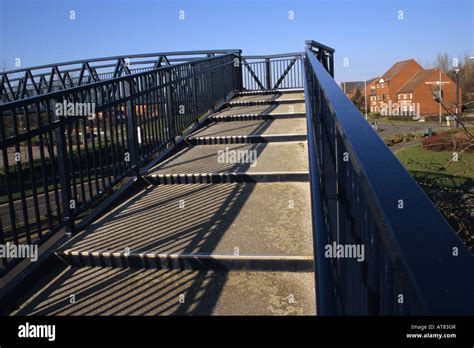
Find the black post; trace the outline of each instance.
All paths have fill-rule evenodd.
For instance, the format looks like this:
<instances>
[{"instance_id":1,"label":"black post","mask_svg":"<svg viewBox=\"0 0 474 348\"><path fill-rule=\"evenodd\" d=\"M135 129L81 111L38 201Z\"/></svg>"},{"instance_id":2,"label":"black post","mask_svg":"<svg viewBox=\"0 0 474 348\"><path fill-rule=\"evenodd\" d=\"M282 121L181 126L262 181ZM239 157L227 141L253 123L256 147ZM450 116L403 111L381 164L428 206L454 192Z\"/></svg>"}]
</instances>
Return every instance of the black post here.
<instances>
[{"instance_id":1,"label":"black post","mask_svg":"<svg viewBox=\"0 0 474 348\"><path fill-rule=\"evenodd\" d=\"M329 71L330 75L334 78L334 54L335 53L331 52L329 54Z\"/></svg>"},{"instance_id":2,"label":"black post","mask_svg":"<svg viewBox=\"0 0 474 348\"><path fill-rule=\"evenodd\" d=\"M192 97L193 101L194 121L198 121L199 115L198 98L199 78L196 74L196 67L193 63L192 66L192 75L196 75L192 78L193 83L192 85L193 95Z\"/></svg>"},{"instance_id":3,"label":"black post","mask_svg":"<svg viewBox=\"0 0 474 348\"><path fill-rule=\"evenodd\" d=\"M55 136L57 151L58 174L59 174L61 194L61 201L63 208L63 218L66 231L67 234L74 234L75 228L74 214L70 207L72 198L71 194L70 179L70 173L69 162L67 156L66 139L65 135L66 127L66 118L63 116L58 116L60 125L55 129Z\"/></svg>"},{"instance_id":4,"label":"black post","mask_svg":"<svg viewBox=\"0 0 474 348\"><path fill-rule=\"evenodd\" d=\"M223 102L227 101L226 100L227 93L226 92L226 70L225 61L224 57L221 58L222 62L222 65L220 69L222 70L222 88Z\"/></svg>"},{"instance_id":5,"label":"black post","mask_svg":"<svg viewBox=\"0 0 474 348\"><path fill-rule=\"evenodd\" d=\"M214 92L214 81L213 77L214 75L213 64L214 60L212 60L208 63L210 63L210 70L209 74L210 78L209 77L210 83L209 87L210 91L210 96L212 108L214 108L215 101Z\"/></svg>"},{"instance_id":6,"label":"black post","mask_svg":"<svg viewBox=\"0 0 474 348\"><path fill-rule=\"evenodd\" d=\"M238 90L241 91L243 90L243 75L242 62L242 58L241 54L242 52L240 49L236 58L238 59L238 65L237 69L238 76L238 80L237 87L238 85Z\"/></svg>"},{"instance_id":7,"label":"black post","mask_svg":"<svg viewBox=\"0 0 474 348\"><path fill-rule=\"evenodd\" d=\"M174 114L175 114L173 96L173 88L171 85L172 78L171 77L171 70L168 70L165 74L166 83L167 83L166 89L167 107L166 106L167 112L167 119L169 135L171 140L175 141L175 135Z\"/></svg>"},{"instance_id":8,"label":"black post","mask_svg":"<svg viewBox=\"0 0 474 348\"><path fill-rule=\"evenodd\" d=\"M270 63L270 59L268 58L265 59L266 77L266 87L268 90L271 89L271 74Z\"/></svg>"},{"instance_id":9,"label":"black post","mask_svg":"<svg viewBox=\"0 0 474 348\"><path fill-rule=\"evenodd\" d=\"M136 115L134 107L133 98L133 78L129 77L124 81L124 93L127 98L126 105L127 129L128 142L129 146L131 167L132 171L135 170L135 175L139 178L139 153L138 132Z\"/></svg>"}]
</instances>

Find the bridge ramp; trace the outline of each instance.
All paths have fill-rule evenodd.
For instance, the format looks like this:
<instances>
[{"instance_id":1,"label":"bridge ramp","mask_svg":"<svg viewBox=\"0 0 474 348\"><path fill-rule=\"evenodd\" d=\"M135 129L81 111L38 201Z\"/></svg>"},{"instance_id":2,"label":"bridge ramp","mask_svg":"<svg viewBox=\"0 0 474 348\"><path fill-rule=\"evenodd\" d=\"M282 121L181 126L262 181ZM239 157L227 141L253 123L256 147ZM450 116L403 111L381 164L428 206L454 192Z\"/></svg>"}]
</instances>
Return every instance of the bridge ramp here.
<instances>
[{"instance_id":1,"label":"bridge ramp","mask_svg":"<svg viewBox=\"0 0 474 348\"><path fill-rule=\"evenodd\" d=\"M208 123L188 137L186 146L167 160L153 168L144 176L148 185L74 237L55 254L63 262L49 277L50 281L31 290L13 314L30 315L314 315L316 311L313 263L313 253L304 100L301 90L287 93L268 91L257 93L243 93L230 101L223 109L211 116ZM247 154L251 161L234 161L232 156Z\"/></svg>"}]
</instances>

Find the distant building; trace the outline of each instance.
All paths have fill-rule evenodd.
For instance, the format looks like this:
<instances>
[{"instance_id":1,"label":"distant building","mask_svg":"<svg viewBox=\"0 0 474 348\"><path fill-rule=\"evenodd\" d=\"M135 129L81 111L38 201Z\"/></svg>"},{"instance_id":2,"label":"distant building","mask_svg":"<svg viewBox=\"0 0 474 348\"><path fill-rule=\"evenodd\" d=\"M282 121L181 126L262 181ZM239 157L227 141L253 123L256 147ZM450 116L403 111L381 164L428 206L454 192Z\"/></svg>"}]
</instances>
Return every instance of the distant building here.
<instances>
[{"instance_id":1,"label":"distant building","mask_svg":"<svg viewBox=\"0 0 474 348\"><path fill-rule=\"evenodd\" d=\"M455 105L456 89L455 82L445 73L436 68L426 70L413 59L397 62L381 76L367 81L368 107L369 112L380 113L387 115L418 115L422 116L433 115L438 115L440 111L440 96L442 101L441 108L441 114L448 114L447 110L453 114L455 111ZM345 94L351 99L355 94L358 88L363 96L365 91L364 81L349 82L350 87L347 93L347 84ZM459 91L459 104L462 105L461 95L461 91ZM341 87L343 90L346 83L342 82Z\"/></svg>"},{"instance_id":2,"label":"distant building","mask_svg":"<svg viewBox=\"0 0 474 348\"><path fill-rule=\"evenodd\" d=\"M351 82L341 82L340 84L341 88L347 96L351 99L353 98L357 90L360 90L361 94L365 96L365 82L363 81L353 81ZM377 77L370 80L367 80L367 89L369 90L370 86L379 78Z\"/></svg>"},{"instance_id":3,"label":"distant building","mask_svg":"<svg viewBox=\"0 0 474 348\"><path fill-rule=\"evenodd\" d=\"M397 93L397 100L399 104L402 104L404 109L413 110L419 105L419 111L421 115L438 115L440 108L439 98L441 95L442 101L441 110L442 114L448 114L447 110L451 113L455 113L456 93L456 85L446 73L438 68L419 71L399 89ZM460 87L459 92L459 105L462 105L462 92ZM441 80L441 89L440 87Z\"/></svg>"},{"instance_id":4,"label":"distant building","mask_svg":"<svg viewBox=\"0 0 474 348\"><path fill-rule=\"evenodd\" d=\"M347 96L351 99L353 98L357 90L358 89L362 88L363 90L364 85L364 81L353 81L351 82L343 82L340 84L341 88ZM361 85L362 83L362 87Z\"/></svg>"}]
</instances>

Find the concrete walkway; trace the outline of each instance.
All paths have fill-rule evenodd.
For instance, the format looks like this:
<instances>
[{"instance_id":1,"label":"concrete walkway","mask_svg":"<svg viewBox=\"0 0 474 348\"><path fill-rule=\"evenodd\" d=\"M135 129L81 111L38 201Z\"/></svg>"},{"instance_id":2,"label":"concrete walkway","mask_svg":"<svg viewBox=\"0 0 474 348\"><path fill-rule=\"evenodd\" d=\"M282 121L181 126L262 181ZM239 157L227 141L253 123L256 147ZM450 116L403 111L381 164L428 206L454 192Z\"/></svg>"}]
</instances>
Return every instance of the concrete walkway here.
<instances>
[{"instance_id":1,"label":"concrete walkway","mask_svg":"<svg viewBox=\"0 0 474 348\"><path fill-rule=\"evenodd\" d=\"M315 298L310 203L304 98L302 92L256 94L246 93L233 99L223 109L211 116L209 122L192 134L186 141L189 145L149 171L146 178L150 185L128 199L72 239L55 254L65 262L49 276L50 281L23 295L24 301L12 314L31 315L314 315L316 310Z\"/></svg>"}]
</instances>

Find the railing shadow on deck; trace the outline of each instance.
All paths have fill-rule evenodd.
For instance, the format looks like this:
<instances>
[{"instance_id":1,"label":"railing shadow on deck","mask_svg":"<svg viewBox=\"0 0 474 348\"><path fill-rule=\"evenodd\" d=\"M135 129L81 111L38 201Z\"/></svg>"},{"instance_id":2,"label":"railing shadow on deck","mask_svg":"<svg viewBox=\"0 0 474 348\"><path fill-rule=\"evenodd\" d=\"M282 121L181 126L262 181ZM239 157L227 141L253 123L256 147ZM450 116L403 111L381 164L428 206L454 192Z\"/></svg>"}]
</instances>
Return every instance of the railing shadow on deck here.
<instances>
[{"instance_id":1,"label":"railing shadow on deck","mask_svg":"<svg viewBox=\"0 0 474 348\"><path fill-rule=\"evenodd\" d=\"M231 225L253 190L253 184L193 185L192 189L187 185L169 185L151 187L138 194L122 206L100 221L91 225L87 229L60 249L65 249L104 252L123 252L125 247L134 253L201 254L211 254L219 243L224 233ZM113 315L162 314L178 315L211 314L226 280L223 272L218 277L212 272L186 270L177 279L173 270L161 271L156 274L149 274L149 270L140 271L140 277L147 277L147 282L158 286L157 293L143 298L139 294L144 293L153 285L144 284L137 280L138 285L128 286L118 286L132 276L132 270L110 270L106 277L91 269L89 273L73 269L64 271L55 286L46 288L36 301L15 314L52 315ZM235 164L224 168L212 165L208 168L210 172L225 171L246 171L251 164ZM176 304L176 298L171 299L168 292L186 293L186 301L180 304ZM175 213L179 200L186 202L186 216ZM84 304L74 305L68 303L70 294L74 294ZM267 144L252 144L250 150L255 150L260 154ZM104 303L99 299L110 291L117 293ZM134 302L126 296L132 291L138 297ZM270 125L266 121L255 132L262 131ZM67 291L62 290L63 281L67 281ZM263 113L270 112L276 106L269 106ZM173 284L167 283L167 277L173 277ZM201 206L206 206L206 214L202 214ZM93 304L87 300L94 295ZM152 301L154 307L150 308L147 304ZM226 250L231 255L232 249ZM199 294L199 299L194 298ZM112 309L109 303L113 303Z\"/></svg>"},{"instance_id":2,"label":"railing shadow on deck","mask_svg":"<svg viewBox=\"0 0 474 348\"><path fill-rule=\"evenodd\" d=\"M232 223L253 189L252 185L237 185L229 184L215 185L195 184L191 188L187 185L165 185L144 190L102 220L92 225L85 231L65 245L62 249L110 252L123 252L125 248L129 248L131 253L200 254L211 253L222 238L223 234ZM66 270L60 276L53 286L45 288L38 299L15 314L52 315L58 314L72 315L79 314L108 315L165 314L176 315L211 314L226 279L225 272L218 275L211 271L183 270L178 274L176 270L162 270L155 272L140 269L135 284L126 286L128 277L136 277L132 269L117 268L109 270L105 275L95 267L85 271L74 269ZM113 309L103 302L101 294L115 293L106 299L114 303ZM79 303L73 305L68 302L71 294L75 295ZM178 294L187 294L184 303L178 303ZM178 208L179 200L184 200L187 204L185 209ZM140 295L153 287L153 292L144 297ZM88 302L88 296L94 296L94 303ZM199 207L206 207L206 215ZM35 307L47 299L48 303ZM185 216L176 212L182 210ZM153 301L153 307L146 305ZM134 294L133 298L129 297L130 292ZM139 280L146 277L146 282Z\"/></svg>"}]
</instances>

